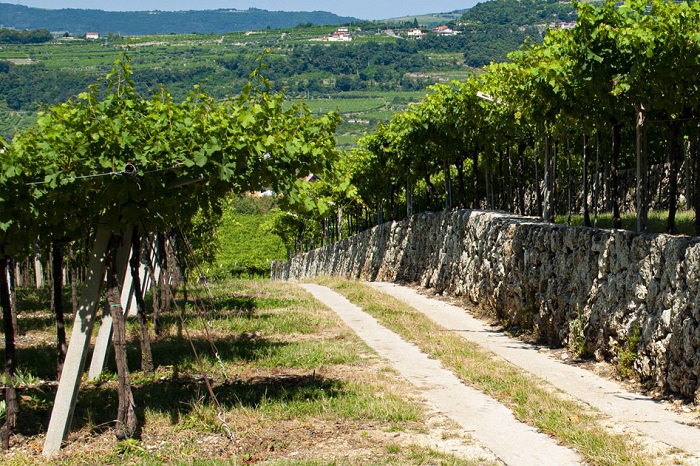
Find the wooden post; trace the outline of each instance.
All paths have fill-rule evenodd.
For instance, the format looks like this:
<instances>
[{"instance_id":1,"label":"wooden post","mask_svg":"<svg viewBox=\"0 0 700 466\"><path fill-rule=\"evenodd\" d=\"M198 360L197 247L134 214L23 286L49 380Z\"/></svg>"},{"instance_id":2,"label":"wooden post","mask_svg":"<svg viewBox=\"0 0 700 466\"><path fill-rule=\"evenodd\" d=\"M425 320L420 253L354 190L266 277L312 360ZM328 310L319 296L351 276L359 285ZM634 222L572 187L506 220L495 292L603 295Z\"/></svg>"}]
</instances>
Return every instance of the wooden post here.
<instances>
[{"instance_id":1,"label":"wooden post","mask_svg":"<svg viewBox=\"0 0 700 466\"><path fill-rule=\"evenodd\" d=\"M70 429L75 404L91 336L102 283L104 281L106 252L111 233L103 228L98 228L89 264L89 270L85 290L81 298L79 307L75 318L71 337L61 378L55 399L43 449L43 456L50 456L58 452Z\"/></svg>"},{"instance_id":2,"label":"wooden post","mask_svg":"<svg viewBox=\"0 0 700 466\"><path fill-rule=\"evenodd\" d=\"M95 380L101 375L108 352L111 340L113 320L107 303L105 302L100 326L94 348L88 375L88 380ZM122 284L121 293L121 301L122 309L127 310L130 299L133 292L132 281L132 277L128 270L129 268L128 261L131 249L131 229L124 234L124 244L119 248L117 259L117 268L120 272L119 280Z\"/></svg>"}]
</instances>

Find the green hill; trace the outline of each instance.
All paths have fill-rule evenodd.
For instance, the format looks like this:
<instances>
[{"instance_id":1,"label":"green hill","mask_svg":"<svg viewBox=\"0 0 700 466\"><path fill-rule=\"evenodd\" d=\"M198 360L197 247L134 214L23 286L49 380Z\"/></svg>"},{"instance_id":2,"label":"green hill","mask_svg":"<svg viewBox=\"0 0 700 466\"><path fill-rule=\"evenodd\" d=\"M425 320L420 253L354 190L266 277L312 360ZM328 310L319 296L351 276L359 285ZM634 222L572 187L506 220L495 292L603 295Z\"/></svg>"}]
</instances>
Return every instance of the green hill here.
<instances>
[{"instance_id":1,"label":"green hill","mask_svg":"<svg viewBox=\"0 0 700 466\"><path fill-rule=\"evenodd\" d=\"M576 11L571 2L555 0L494 0L480 3L465 12L460 19L463 23L517 26L547 25L553 23L570 22L576 20Z\"/></svg>"},{"instance_id":2,"label":"green hill","mask_svg":"<svg viewBox=\"0 0 700 466\"><path fill-rule=\"evenodd\" d=\"M73 9L42 9L4 3L0 3L0 27L19 29L47 29L54 32L67 32L72 35L83 35L88 32L97 32L103 35L110 33L126 35L160 34L219 33L249 30L288 28L304 23L327 25L347 24L358 20L355 18L338 16L325 11L301 12L271 11L251 8L247 10L226 9L195 11L162 11L110 12L99 10Z\"/></svg>"}]
</instances>

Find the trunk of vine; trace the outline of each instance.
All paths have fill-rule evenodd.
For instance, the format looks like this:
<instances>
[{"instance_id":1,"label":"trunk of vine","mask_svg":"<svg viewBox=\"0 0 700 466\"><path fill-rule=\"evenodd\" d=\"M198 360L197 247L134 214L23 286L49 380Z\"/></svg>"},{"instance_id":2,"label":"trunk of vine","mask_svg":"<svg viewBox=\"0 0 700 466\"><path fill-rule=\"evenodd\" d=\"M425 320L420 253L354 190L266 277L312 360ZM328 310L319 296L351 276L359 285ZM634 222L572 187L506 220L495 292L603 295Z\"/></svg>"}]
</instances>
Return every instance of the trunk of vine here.
<instances>
[{"instance_id":1,"label":"trunk of vine","mask_svg":"<svg viewBox=\"0 0 700 466\"><path fill-rule=\"evenodd\" d=\"M161 313L166 313L170 307L170 302L168 298L168 294L166 288L170 286L169 279L169 267L165 245L166 238L163 233L158 233L155 247L156 249L156 259L160 265L159 285L158 289L159 293L158 297L159 301L158 307L159 311L157 315L154 311L154 328L156 335L160 335L162 330L160 322ZM299 253L301 248L301 242L299 238L297 240L297 253Z\"/></svg>"},{"instance_id":2,"label":"trunk of vine","mask_svg":"<svg viewBox=\"0 0 700 466\"><path fill-rule=\"evenodd\" d=\"M567 136L567 225L571 225L572 211L572 204L573 190L572 181L573 179L572 172L570 142L569 138Z\"/></svg>"},{"instance_id":3,"label":"trunk of vine","mask_svg":"<svg viewBox=\"0 0 700 466\"><path fill-rule=\"evenodd\" d=\"M407 218L410 218L413 214L413 198L414 188L413 184L409 178L407 178L406 191L406 196ZM358 226L358 234L359 232L359 224Z\"/></svg>"},{"instance_id":4,"label":"trunk of vine","mask_svg":"<svg viewBox=\"0 0 700 466\"><path fill-rule=\"evenodd\" d=\"M478 157L479 159L479 151L475 149L472 153L473 182L473 201L472 205L475 210L479 208L479 172Z\"/></svg>"},{"instance_id":5,"label":"trunk of vine","mask_svg":"<svg viewBox=\"0 0 700 466\"><path fill-rule=\"evenodd\" d=\"M700 119L697 120L696 127L695 156L693 166L694 176L693 178L694 182L693 205L695 213L694 225L696 236L700 236Z\"/></svg>"},{"instance_id":6,"label":"trunk of vine","mask_svg":"<svg viewBox=\"0 0 700 466\"><path fill-rule=\"evenodd\" d=\"M596 149L595 172L594 197L594 219L593 226L597 228L598 218L598 207L600 192L600 179L599 175L600 171L600 136L598 132L596 135Z\"/></svg>"},{"instance_id":7,"label":"trunk of vine","mask_svg":"<svg viewBox=\"0 0 700 466\"><path fill-rule=\"evenodd\" d=\"M557 141L552 142L551 171L551 196L550 213L549 222L554 223L557 212L558 196L558 180L557 176L558 170L558 161L559 145Z\"/></svg>"},{"instance_id":8,"label":"trunk of vine","mask_svg":"<svg viewBox=\"0 0 700 466\"><path fill-rule=\"evenodd\" d=\"M637 232L646 232L648 215L647 172L646 130L646 116L644 106L638 106L637 110L636 131L636 186L636 200L637 222L636 226Z\"/></svg>"},{"instance_id":9,"label":"trunk of vine","mask_svg":"<svg viewBox=\"0 0 700 466\"><path fill-rule=\"evenodd\" d=\"M430 175L426 172L424 180L426 185L426 210L430 211L437 195L435 191L435 187L430 179Z\"/></svg>"},{"instance_id":10,"label":"trunk of vine","mask_svg":"<svg viewBox=\"0 0 700 466\"><path fill-rule=\"evenodd\" d=\"M669 205L667 233L672 234L677 234L677 228L675 218L677 212L678 184L678 178L681 149L680 133L682 122L678 121L671 121L668 125L670 175L669 180Z\"/></svg>"},{"instance_id":11,"label":"trunk of vine","mask_svg":"<svg viewBox=\"0 0 700 466\"><path fill-rule=\"evenodd\" d=\"M547 222L551 221L551 188L550 190L551 183L550 178L551 174L550 170L551 166L550 139L549 133L545 137L544 156L543 191L544 189L543 200L543 209L542 216L543 220Z\"/></svg>"},{"instance_id":12,"label":"trunk of vine","mask_svg":"<svg viewBox=\"0 0 700 466\"><path fill-rule=\"evenodd\" d=\"M110 241L105 262L107 273L107 289L105 295L113 321L113 335L112 340L118 375L118 408L115 429L115 436L120 440L137 437L138 427L134 402L130 384L126 355L126 340L125 319L118 284L118 274L116 260L118 250L123 240L122 236L113 235Z\"/></svg>"},{"instance_id":13,"label":"trunk of vine","mask_svg":"<svg viewBox=\"0 0 700 466\"><path fill-rule=\"evenodd\" d=\"M137 312L140 330L141 366L141 370L150 373L154 370L150 340L148 322L146 315L145 303L141 286L141 278L139 273L141 252L141 237L136 226L132 235L132 255L129 262L131 271L134 290L134 295L137 305Z\"/></svg>"},{"instance_id":14,"label":"trunk of vine","mask_svg":"<svg viewBox=\"0 0 700 466\"><path fill-rule=\"evenodd\" d=\"M340 242L343 238L343 210L341 205L338 205L337 213L338 233L338 239Z\"/></svg>"},{"instance_id":15,"label":"trunk of vine","mask_svg":"<svg viewBox=\"0 0 700 466\"><path fill-rule=\"evenodd\" d=\"M70 277L71 295L72 313L74 317L77 312L78 308L78 295L77 291L78 271L78 267L72 243L69 246Z\"/></svg>"},{"instance_id":16,"label":"trunk of vine","mask_svg":"<svg viewBox=\"0 0 700 466\"><path fill-rule=\"evenodd\" d=\"M621 145L621 132L623 125L620 123L614 123L613 127L612 148L610 164L610 192L609 196L613 215L613 228L621 230L622 226L619 198L619 179L618 168Z\"/></svg>"},{"instance_id":17,"label":"trunk of vine","mask_svg":"<svg viewBox=\"0 0 700 466\"><path fill-rule=\"evenodd\" d=\"M159 314L160 316L159 295L160 286L159 279L156 278L155 272L154 261L150 260L155 257L153 253L154 246L150 238L146 238L146 253L148 257L148 261L146 269L150 277L153 312L153 319L154 331L156 335L160 335ZM292 252L288 247L288 260L291 260Z\"/></svg>"},{"instance_id":18,"label":"trunk of vine","mask_svg":"<svg viewBox=\"0 0 700 466\"><path fill-rule=\"evenodd\" d=\"M543 212L543 206L542 191L540 186L539 171L539 155L535 149L534 163L535 173L535 184L537 216L542 218Z\"/></svg>"},{"instance_id":19,"label":"trunk of vine","mask_svg":"<svg viewBox=\"0 0 700 466\"><path fill-rule=\"evenodd\" d=\"M498 152L499 157L498 162L498 180L500 188L498 191L499 192L498 203L499 209L503 210L507 210L505 205L506 193L512 198L512 193L510 189L510 184L506 184L505 180L504 167L504 153L501 148ZM510 154L508 154L508 158L510 158Z\"/></svg>"},{"instance_id":20,"label":"trunk of vine","mask_svg":"<svg viewBox=\"0 0 700 466\"><path fill-rule=\"evenodd\" d=\"M18 323L17 310L16 291L17 277L16 264L14 260L9 260L7 273L10 292L10 304L12 316L12 321L14 330L16 335L21 335L22 333Z\"/></svg>"},{"instance_id":21,"label":"trunk of vine","mask_svg":"<svg viewBox=\"0 0 700 466\"><path fill-rule=\"evenodd\" d=\"M443 169L445 180L445 210L449 211L452 210L452 193L451 182L450 169L450 165L447 160L443 160Z\"/></svg>"},{"instance_id":22,"label":"trunk of vine","mask_svg":"<svg viewBox=\"0 0 700 466\"><path fill-rule=\"evenodd\" d=\"M15 333L13 325L12 310L10 292L10 288L7 279L8 258L3 256L0 260L0 304L2 308L5 340L5 376L8 381L4 389L6 407L4 424L0 429L0 444L3 450L8 450L10 437L16 425L16 421L18 410L18 402L16 389L13 384L16 380L16 361Z\"/></svg>"},{"instance_id":23,"label":"trunk of vine","mask_svg":"<svg viewBox=\"0 0 700 466\"><path fill-rule=\"evenodd\" d=\"M524 157L525 151L527 147L527 143L523 142L518 144L517 165L517 184L518 206L520 215L525 215L525 207L524 184Z\"/></svg>"},{"instance_id":24,"label":"trunk of vine","mask_svg":"<svg viewBox=\"0 0 700 466\"><path fill-rule=\"evenodd\" d=\"M584 133L583 140L583 149L582 176L583 208L584 226L589 227L591 226L591 221L588 200L589 188L588 177L589 155L589 136Z\"/></svg>"},{"instance_id":25,"label":"trunk of vine","mask_svg":"<svg viewBox=\"0 0 700 466\"><path fill-rule=\"evenodd\" d=\"M466 208L466 190L464 176L464 167L465 155L461 154L456 165L458 178L459 198L459 204L461 208Z\"/></svg>"},{"instance_id":26,"label":"trunk of vine","mask_svg":"<svg viewBox=\"0 0 700 466\"><path fill-rule=\"evenodd\" d=\"M63 244L59 241L53 241L52 244L53 296L53 306L56 323L57 340L56 353L56 367L57 379L60 380L67 351L63 299L62 295L63 279Z\"/></svg>"}]
</instances>

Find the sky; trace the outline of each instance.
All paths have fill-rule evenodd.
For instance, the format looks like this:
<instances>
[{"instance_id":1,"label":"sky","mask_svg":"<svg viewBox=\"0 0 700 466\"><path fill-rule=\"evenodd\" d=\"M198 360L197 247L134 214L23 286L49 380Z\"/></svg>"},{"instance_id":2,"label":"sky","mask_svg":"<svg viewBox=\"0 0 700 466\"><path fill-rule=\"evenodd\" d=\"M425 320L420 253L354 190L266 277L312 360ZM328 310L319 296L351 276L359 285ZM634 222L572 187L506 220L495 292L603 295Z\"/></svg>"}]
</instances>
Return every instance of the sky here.
<instances>
[{"instance_id":1,"label":"sky","mask_svg":"<svg viewBox=\"0 0 700 466\"><path fill-rule=\"evenodd\" d=\"M15 0L1 0L0 3L18 4L23 6L53 9L70 8L95 9L110 11L135 11L158 10L166 11L187 10L200 10L230 8L239 9L257 8L274 11L328 11L343 16L348 16L364 19L383 19L431 13L440 13L469 8L482 0L391 0L387 1L367 0L343 0L339 1L321 0L202 0L195 1L189 0Z\"/></svg>"}]
</instances>

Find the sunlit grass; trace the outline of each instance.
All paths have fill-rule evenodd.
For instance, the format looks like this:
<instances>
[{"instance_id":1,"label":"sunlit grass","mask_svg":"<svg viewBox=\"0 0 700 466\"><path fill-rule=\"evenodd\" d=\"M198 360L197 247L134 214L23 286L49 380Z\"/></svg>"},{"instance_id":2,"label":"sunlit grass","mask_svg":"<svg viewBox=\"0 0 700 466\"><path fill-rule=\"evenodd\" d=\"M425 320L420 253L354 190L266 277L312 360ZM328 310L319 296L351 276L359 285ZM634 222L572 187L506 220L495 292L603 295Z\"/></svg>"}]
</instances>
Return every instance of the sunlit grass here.
<instances>
[{"instance_id":1,"label":"sunlit grass","mask_svg":"<svg viewBox=\"0 0 700 466\"><path fill-rule=\"evenodd\" d=\"M500 359L476 345L451 332L445 332L443 328L410 306L358 282L326 278L319 281L323 284L332 287L379 320L380 323L416 345L429 356L439 360L469 385L491 396L512 409L516 418L537 428L580 453L589 464L604 465L638 465L663 464L641 454L630 436L612 433L602 426L602 416L590 408L563 396L547 383Z\"/></svg>"},{"instance_id":2,"label":"sunlit grass","mask_svg":"<svg viewBox=\"0 0 700 466\"><path fill-rule=\"evenodd\" d=\"M56 387L40 381L37 386L21 387L18 431L32 438L0 459L9 466L55 464L67 465L98 464L156 465L169 464L243 464L271 460L278 464L434 464L455 465L479 464L429 450L402 448L396 453L376 444L376 460L368 461L365 456L352 459L353 450L331 451L335 458L327 462L316 458L312 443L303 450L305 461L284 457L286 447L291 451L290 432L307 440L315 427L357 440L365 430L424 434L425 407L401 389L404 385L339 318L295 284L258 280L232 280L211 284L217 307L209 322L203 322L189 309L184 328L174 311L163 316L164 334L153 340L152 348L156 370L152 375L138 370L138 330L132 322L129 328L129 366L134 399L143 430L141 440L115 441L112 429L117 407L117 379L111 361L97 382L84 381L78 398L71 433L64 449L55 460L48 460L39 454ZM43 346L22 348L27 374L43 374L54 365L52 349ZM39 325L30 330L32 339L52 339L52 329ZM28 292L32 307L41 308L42 298ZM202 366L193 357L187 333L198 351ZM218 405L210 396L203 377L208 377ZM210 345L212 341L218 348L223 370ZM277 461L267 445L282 450ZM234 440L227 441L227 427L232 431ZM393 436L387 435L387 442L393 442Z\"/></svg>"},{"instance_id":3,"label":"sunlit grass","mask_svg":"<svg viewBox=\"0 0 700 466\"><path fill-rule=\"evenodd\" d=\"M694 224L695 218L695 214L693 210L682 210L676 213L675 219L678 233L691 236L695 236L695 229ZM648 217L647 232L652 233L665 233L667 230L668 218L668 211L650 211ZM597 215L597 227L604 229L612 229L613 221L612 213L606 212L602 212ZM626 213L621 215L622 225L622 229L632 231L636 231L636 213ZM571 226L583 226L583 215L572 215L571 220ZM556 216L555 222L561 224L568 224L568 217L565 215ZM590 214L592 224L595 219L593 213Z\"/></svg>"}]
</instances>

